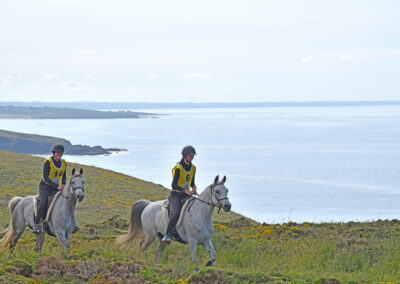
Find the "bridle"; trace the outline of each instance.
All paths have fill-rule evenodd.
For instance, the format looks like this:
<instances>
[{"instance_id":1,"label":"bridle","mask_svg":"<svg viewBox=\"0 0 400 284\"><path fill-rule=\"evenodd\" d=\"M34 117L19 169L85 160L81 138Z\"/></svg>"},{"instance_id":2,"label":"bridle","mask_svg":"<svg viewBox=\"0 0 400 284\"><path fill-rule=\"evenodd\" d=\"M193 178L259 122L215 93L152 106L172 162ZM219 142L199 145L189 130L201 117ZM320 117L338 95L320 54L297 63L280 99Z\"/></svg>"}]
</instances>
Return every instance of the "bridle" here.
<instances>
[{"instance_id":1,"label":"bridle","mask_svg":"<svg viewBox=\"0 0 400 284\"><path fill-rule=\"evenodd\" d=\"M195 201L197 200L202 202L210 206L218 207L218 213L219 213L222 206L221 207L220 201L228 199L228 197L223 198L219 198L216 196L215 189L214 191L215 186L219 185L222 183L217 184L213 183L210 190L211 191L211 195L209 195L209 201L207 201L203 200L198 197L191 196L192 200L188 202L192 202L191 203L189 206L188 211L190 211L190 209L194 202ZM213 201L213 197L217 200L217 204L216 205Z\"/></svg>"},{"instance_id":2,"label":"bridle","mask_svg":"<svg viewBox=\"0 0 400 284\"><path fill-rule=\"evenodd\" d=\"M76 175L72 177L69 181L69 185L71 188L72 195L76 200L77 198L77 197L75 193L76 190L78 189L82 189L82 192L84 192L84 187L78 186L79 187L74 187L72 186L72 182L73 178L77 177L78 176L82 176L80 175ZM70 198L70 196L64 196L62 193L61 195L65 198Z\"/></svg>"}]
</instances>

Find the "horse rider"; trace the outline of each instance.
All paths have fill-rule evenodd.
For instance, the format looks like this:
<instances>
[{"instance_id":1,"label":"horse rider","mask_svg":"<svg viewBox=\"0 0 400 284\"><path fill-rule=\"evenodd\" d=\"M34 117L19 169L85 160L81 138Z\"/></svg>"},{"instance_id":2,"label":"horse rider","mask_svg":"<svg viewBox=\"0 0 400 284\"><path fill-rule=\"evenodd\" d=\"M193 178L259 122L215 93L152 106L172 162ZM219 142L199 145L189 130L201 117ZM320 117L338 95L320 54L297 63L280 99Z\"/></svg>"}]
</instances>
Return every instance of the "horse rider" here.
<instances>
[{"instance_id":1,"label":"horse rider","mask_svg":"<svg viewBox=\"0 0 400 284\"><path fill-rule=\"evenodd\" d=\"M66 184L66 167L67 165L65 160L61 158L64 152L64 148L62 144L57 144L53 146L52 150L53 156L44 160L43 169L43 173L42 178L39 185L39 192L40 202L38 208L37 215L35 216L34 223L33 233L40 234L40 221L45 218L44 214L45 214L49 196L51 196L56 190L62 191ZM75 227L74 232L80 229Z\"/></svg>"},{"instance_id":2,"label":"horse rider","mask_svg":"<svg viewBox=\"0 0 400 284\"><path fill-rule=\"evenodd\" d=\"M172 242L171 234L179 218L182 206L185 200L190 196L197 193L197 188L195 184L195 179L196 167L192 163L193 158L196 153L195 148L189 145L182 148L182 158L172 170L173 179L172 184L172 190L169 196L170 219L168 224L166 233L163 238L162 241L169 244ZM192 190L189 190L191 186Z\"/></svg>"}]
</instances>

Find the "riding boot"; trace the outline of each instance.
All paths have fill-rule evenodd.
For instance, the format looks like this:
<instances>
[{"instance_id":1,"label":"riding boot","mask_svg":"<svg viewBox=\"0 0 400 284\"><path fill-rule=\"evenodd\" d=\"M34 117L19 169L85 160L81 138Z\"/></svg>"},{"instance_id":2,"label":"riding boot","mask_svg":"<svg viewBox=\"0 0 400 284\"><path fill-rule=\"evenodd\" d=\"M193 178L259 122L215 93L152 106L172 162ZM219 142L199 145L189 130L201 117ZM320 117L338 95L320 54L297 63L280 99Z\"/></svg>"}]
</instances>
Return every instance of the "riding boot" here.
<instances>
[{"instance_id":1,"label":"riding boot","mask_svg":"<svg viewBox=\"0 0 400 284\"><path fill-rule=\"evenodd\" d=\"M167 244L168 244L172 243L172 239L170 234L165 234L162 240L161 241Z\"/></svg>"},{"instance_id":2,"label":"riding boot","mask_svg":"<svg viewBox=\"0 0 400 284\"><path fill-rule=\"evenodd\" d=\"M38 234L41 232L41 224L34 224L34 226L32 230L33 233Z\"/></svg>"}]
</instances>

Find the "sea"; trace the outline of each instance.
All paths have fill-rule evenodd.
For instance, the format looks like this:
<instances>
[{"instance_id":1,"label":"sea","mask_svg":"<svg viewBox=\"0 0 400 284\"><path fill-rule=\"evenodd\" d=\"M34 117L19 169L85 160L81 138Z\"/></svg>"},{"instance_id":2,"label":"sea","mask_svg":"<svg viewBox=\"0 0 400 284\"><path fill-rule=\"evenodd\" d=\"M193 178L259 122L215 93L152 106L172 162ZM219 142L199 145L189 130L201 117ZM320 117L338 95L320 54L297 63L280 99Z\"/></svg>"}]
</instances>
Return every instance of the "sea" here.
<instances>
[{"instance_id":1,"label":"sea","mask_svg":"<svg viewBox=\"0 0 400 284\"><path fill-rule=\"evenodd\" d=\"M66 138L72 143L94 146L99 145L106 148L122 148L128 151L110 155L92 156L63 156L67 161L96 166L122 173L171 188L172 175L171 169L180 160L182 147L192 144L198 152L193 161L197 168L195 184L200 192L213 182L214 178L226 176L226 182L233 211L260 222L270 223L297 222L331 222L370 221L380 219L400 219L400 106L369 106L311 107L276 107L157 109L137 110L159 114L135 119L0 119L0 129Z\"/></svg>"}]
</instances>

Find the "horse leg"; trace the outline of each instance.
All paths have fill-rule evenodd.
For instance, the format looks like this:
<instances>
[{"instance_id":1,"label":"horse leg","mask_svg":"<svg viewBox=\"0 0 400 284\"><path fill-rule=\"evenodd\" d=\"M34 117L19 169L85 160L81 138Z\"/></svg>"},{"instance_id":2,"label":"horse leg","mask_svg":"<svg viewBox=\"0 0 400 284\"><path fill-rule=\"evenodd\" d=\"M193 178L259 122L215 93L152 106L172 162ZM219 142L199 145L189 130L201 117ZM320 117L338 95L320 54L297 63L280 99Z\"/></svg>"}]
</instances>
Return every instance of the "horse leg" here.
<instances>
[{"instance_id":1,"label":"horse leg","mask_svg":"<svg viewBox=\"0 0 400 284\"><path fill-rule=\"evenodd\" d=\"M69 231L66 235L66 245L67 253L69 254L71 251L71 247L70 249L71 243L72 231Z\"/></svg>"},{"instance_id":2,"label":"horse leg","mask_svg":"<svg viewBox=\"0 0 400 284\"><path fill-rule=\"evenodd\" d=\"M155 262L158 264L160 263L160 261L162 254L164 250L164 249L169 245L165 243L160 240L158 248L156 252Z\"/></svg>"},{"instance_id":3,"label":"horse leg","mask_svg":"<svg viewBox=\"0 0 400 284\"><path fill-rule=\"evenodd\" d=\"M57 233L57 238L58 236L59 241L64 253L64 257L66 255L67 241L65 234L65 232L63 231Z\"/></svg>"},{"instance_id":4,"label":"horse leg","mask_svg":"<svg viewBox=\"0 0 400 284\"><path fill-rule=\"evenodd\" d=\"M24 231L25 229L24 225L22 228L15 228L15 231L13 233L12 240L11 238L9 249L9 257L12 257L14 249L18 241L18 240Z\"/></svg>"},{"instance_id":5,"label":"horse leg","mask_svg":"<svg viewBox=\"0 0 400 284\"><path fill-rule=\"evenodd\" d=\"M212 266L217 256L217 254L213 247L212 243L210 238L203 243L204 248L210 253L211 259L207 262L206 266Z\"/></svg>"},{"instance_id":6,"label":"horse leg","mask_svg":"<svg viewBox=\"0 0 400 284\"><path fill-rule=\"evenodd\" d=\"M195 263L196 267L195 269L196 273L198 270L198 266L197 251L197 241L191 239L188 241L189 249L193 263Z\"/></svg>"},{"instance_id":7,"label":"horse leg","mask_svg":"<svg viewBox=\"0 0 400 284\"><path fill-rule=\"evenodd\" d=\"M45 237L45 234L42 228L40 232L40 233L36 235L36 240L35 251L39 252L41 255L42 247Z\"/></svg>"},{"instance_id":8,"label":"horse leg","mask_svg":"<svg viewBox=\"0 0 400 284\"><path fill-rule=\"evenodd\" d=\"M150 239L145 238L145 240L141 242L140 247L141 251L145 254L146 254L146 250L151 243L152 243L153 239L149 240Z\"/></svg>"}]
</instances>

